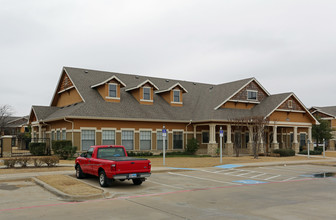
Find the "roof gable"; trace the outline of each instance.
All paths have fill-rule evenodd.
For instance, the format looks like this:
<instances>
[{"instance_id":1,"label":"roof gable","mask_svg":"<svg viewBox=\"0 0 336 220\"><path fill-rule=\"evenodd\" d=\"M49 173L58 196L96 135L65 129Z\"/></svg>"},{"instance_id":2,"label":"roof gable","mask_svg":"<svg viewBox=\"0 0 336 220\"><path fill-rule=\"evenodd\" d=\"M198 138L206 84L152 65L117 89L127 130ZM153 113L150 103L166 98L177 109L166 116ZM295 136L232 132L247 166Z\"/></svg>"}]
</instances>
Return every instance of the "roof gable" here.
<instances>
[{"instance_id":1,"label":"roof gable","mask_svg":"<svg viewBox=\"0 0 336 220\"><path fill-rule=\"evenodd\" d=\"M162 93L170 91L175 88L178 87L184 92L182 93L186 93L188 92L179 82L177 83L176 83L168 88L163 90L156 91L155 93Z\"/></svg>"},{"instance_id":2,"label":"roof gable","mask_svg":"<svg viewBox=\"0 0 336 220\"><path fill-rule=\"evenodd\" d=\"M149 84L153 86L152 87L156 90L159 90L159 88L152 82L148 79L143 82L134 87L124 90L127 91L125 92L137 89L145 85L145 84Z\"/></svg>"},{"instance_id":3,"label":"roof gable","mask_svg":"<svg viewBox=\"0 0 336 220\"><path fill-rule=\"evenodd\" d=\"M114 75L111 77L110 77L104 81L100 83L93 85L90 87L93 88L98 87L105 84L106 83L111 82L109 81L115 80L121 84L119 85L123 85L121 86L126 87L126 84L122 82L119 78Z\"/></svg>"}]
</instances>

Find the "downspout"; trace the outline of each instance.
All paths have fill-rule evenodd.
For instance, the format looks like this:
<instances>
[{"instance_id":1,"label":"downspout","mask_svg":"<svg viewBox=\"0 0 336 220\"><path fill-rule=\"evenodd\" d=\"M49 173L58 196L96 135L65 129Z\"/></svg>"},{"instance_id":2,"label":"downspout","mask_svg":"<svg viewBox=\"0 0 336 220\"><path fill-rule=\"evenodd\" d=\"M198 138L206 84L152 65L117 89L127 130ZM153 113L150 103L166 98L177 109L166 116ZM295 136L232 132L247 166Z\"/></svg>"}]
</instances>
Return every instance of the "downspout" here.
<instances>
[{"instance_id":1,"label":"downspout","mask_svg":"<svg viewBox=\"0 0 336 220\"><path fill-rule=\"evenodd\" d=\"M187 128L192 122L191 118L190 121L186 126L186 147L187 145Z\"/></svg>"},{"instance_id":2,"label":"downspout","mask_svg":"<svg viewBox=\"0 0 336 220\"><path fill-rule=\"evenodd\" d=\"M72 146L74 146L74 122L72 121L67 120L65 116L64 118L64 121L68 122L72 124Z\"/></svg>"}]
</instances>

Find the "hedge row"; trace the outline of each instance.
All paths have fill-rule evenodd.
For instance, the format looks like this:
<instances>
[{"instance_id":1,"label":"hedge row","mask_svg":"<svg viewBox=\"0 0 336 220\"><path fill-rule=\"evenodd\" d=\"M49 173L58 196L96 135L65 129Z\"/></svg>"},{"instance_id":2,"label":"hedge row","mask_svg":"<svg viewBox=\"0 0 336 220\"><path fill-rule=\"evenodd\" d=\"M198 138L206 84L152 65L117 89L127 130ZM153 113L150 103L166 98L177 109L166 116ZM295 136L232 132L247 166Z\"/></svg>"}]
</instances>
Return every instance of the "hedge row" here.
<instances>
[{"instance_id":1,"label":"hedge row","mask_svg":"<svg viewBox=\"0 0 336 220\"><path fill-rule=\"evenodd\" d=\"M127 155L130 156L153 156L153 153L148 151L139 152L127 151Z\"/></svg>"},{"instance_id":2,"label":"hedge row","mask_svg":"<svg viewBox=\"0 0 336 220\"><path fill-rule=\"evenodd\" d=\"M20 157L4 158L2 159L6 168L14 168L16 164L22 167L27 167L28 164L32 164L36 167L40 167L45 164L45 165L49 167L56 166L59 162L59 158L56 156L42 156L38 157L37 156L33 157Z\"/></svg>"},{"instance_id":3,"label":"hedge row","mask_svg":"<svg viewBox=\"0 0 336 220\"><path fill-rule=\"evenodd\" d=\"M280 156L280 157L295 156L295 151L291 149L277 149L273 150L274 155L275 154L279 154Z\"/></svg>"}]
</instances>

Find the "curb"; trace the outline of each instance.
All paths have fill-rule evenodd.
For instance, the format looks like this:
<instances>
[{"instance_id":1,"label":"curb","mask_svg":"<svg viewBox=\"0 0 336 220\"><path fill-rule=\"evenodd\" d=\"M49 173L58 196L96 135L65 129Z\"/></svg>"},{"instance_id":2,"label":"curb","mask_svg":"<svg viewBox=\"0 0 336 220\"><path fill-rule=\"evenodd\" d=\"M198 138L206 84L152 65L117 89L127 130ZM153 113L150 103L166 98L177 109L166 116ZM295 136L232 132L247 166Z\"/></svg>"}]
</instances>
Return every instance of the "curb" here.
<instances>
[{"instance_id":1,"label":"curb","mask_svg":"<svg viewBox=\"0 0 336 220\"><path fill-rule=\"evenodd\" d=\"M69 201L82 201L96 199L107 198L110 194L110 193L105 191L104 189L100 188L90 185L90 186L98 189L103 191L104 192L100 194L86 195L71 195L63 192L53 187L38 179L34 177L30 178L38 185L39 185L55 195Z\"/></svg>"}]
</instances>

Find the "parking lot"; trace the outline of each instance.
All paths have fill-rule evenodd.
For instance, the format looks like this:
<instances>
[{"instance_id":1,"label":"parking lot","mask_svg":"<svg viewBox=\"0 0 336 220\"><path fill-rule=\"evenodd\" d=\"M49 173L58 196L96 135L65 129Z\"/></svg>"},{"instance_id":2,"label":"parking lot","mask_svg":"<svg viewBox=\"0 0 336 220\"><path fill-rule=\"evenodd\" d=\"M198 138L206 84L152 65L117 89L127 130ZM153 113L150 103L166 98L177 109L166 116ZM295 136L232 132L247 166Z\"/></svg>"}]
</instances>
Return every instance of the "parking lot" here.
<instances>
[{"instance_id":1,"label":"parking lot","mask_svg":"<svg viewBox=\"0 0 336 220\"><path fill-rule=\"evenodd\" d=\"M74 217L81 217L82 219L103 218L109 219L113 216L117 218L156 219L277 219L333 219L336 214L334 207L336 200L336 177L322 178L316 178L312 174L331 173L336 173L336 167L312 165L295 165L291 166L276 166L245 168L240 167L225 169L216 167L184 170L180 169L169 172L155 173L145 182L140 186L133 185L131 181L116 182L106 189L112 194L109 198L82 202L63 202L55 196L41 189L44 196L34 196L38 192L30 191L24 192L31 197L26 204L21 191L21 201L17 204L13 202L9 205L1 201L0 219L20 219L23 215L27 219L36 219L48 215L48 219L70 219ZM97 178L91 177L82 181L99 187ZM2 200L10 195L3 197L3 191L0 186L0 193ZM12 190L11 194L14 199L18 190ZM323 177L323 174L317 177Z\"/></svg>"}]
</instances>

